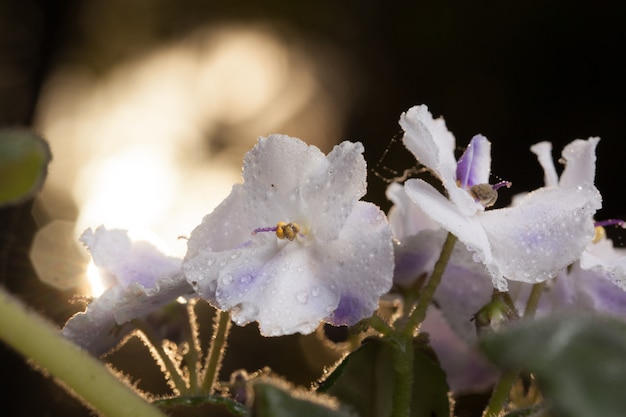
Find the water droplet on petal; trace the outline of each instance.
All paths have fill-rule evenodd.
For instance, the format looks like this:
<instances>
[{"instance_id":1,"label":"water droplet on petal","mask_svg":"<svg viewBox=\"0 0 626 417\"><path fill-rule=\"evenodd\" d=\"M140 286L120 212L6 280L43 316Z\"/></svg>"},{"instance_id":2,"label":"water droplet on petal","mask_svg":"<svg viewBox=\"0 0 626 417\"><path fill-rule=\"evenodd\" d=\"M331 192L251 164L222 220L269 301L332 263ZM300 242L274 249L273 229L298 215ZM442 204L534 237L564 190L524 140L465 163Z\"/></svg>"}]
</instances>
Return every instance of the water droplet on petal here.
<instances>
[{"instance_id":1,"label":"water droplet on petal","mask_svg":"<svg viewBox=\"0 0 626 417\"><path fill-rule=\"evenodd\" d=\"M233 277L232 274L226 274L221 277L221 283L224 285L228 285L233 281Z\"/></svg>"},{"instance_id":2,"label":"water droplet on petal","mask_svg":"<svg viewBox=\"0 0 626 417\"><path fill-rule=\"evenodd\" d=\"M314 297L318 297L319 296L321 291L319 287L313 287L311 291L311 295Z\"/></svg>"},{"instance_id":3,"label":"water droplet on petal","mask_svg":"<svg viewBox=\"0 0 626 417\"><path fill-rule=\"evenodd\" d=\"M258 314L259 310L257 306L253 304L245 302L246 303L240 303L235 306L231 309L231 314L236 324L241 326L246 324L256 319Z\"/></svg>"},{"instance_id":4,"label":"water droplet on petal","mask_svg":"<svg viewBox=\"0 0 626 417\"><path fill-rule=\"evenodd\" d=\"M210 258L208 259L207 260L207 265L210 266L214 264L215 260L211 258Z\"/></svg>"},{"instance_id":5,"label":"water droplet on petal","mask_svg":"<svg viewBox=\"0 0 626 417\"><path fill-rule=\"evenodd\" d=\"M306 291L302 290L297 292L296 297L297 301L302 304L306 304L308 301L308 294Z\"/></svg>"},{"instance_id":6,"label":"water droplet on petal","mask_svg":"<svg viewBox=\"0 0 626 417\"><path fill-rule=\"evenodd\" d=\"M233 253L232 253L230 257L232 258L230 259L235 259L239 257L241 254L241 252L235 252Z\"/></svg>"}]
</instances>

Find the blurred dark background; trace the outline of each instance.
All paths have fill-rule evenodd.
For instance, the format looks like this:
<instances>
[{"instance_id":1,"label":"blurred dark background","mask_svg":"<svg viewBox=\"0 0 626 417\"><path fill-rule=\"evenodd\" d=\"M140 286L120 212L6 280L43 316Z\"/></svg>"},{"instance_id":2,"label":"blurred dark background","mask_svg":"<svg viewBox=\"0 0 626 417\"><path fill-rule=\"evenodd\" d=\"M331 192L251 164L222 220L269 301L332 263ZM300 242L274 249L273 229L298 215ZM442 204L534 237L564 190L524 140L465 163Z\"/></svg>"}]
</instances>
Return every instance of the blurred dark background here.
<instances>
[{"instance_id":1,"label":"blurred dark background","mask_svg":"<svg viewBox=\"0 0 626 417\"><path fill-rule=\"evenodd\" d=\"M194 0L173 1L161 0L78 0L58 1L0 0L0 126L32 126L43 84L58 65L79 64L98 74L106 74L120 63L166 43L175 41L199 28L231 22L268 25L287 40L296 36L302 49L325 47L338 56L349 74L336 94L350 94L342 119L341 135L329 141L356 140L364 141L370 173L367 199L387 209L390 205L384 196L385 179L393 177L392 169L400 172L414 163L411 157L395 150L399 114L415 104L427 104L435 116L443 115L459 146L464 146L475 133L485 134L493 143L493 175L513 182L515 189L501 198L542 185L543 174L528 146L542 140L553 141L556 158L562 146L574 139L599 136L597 184L605 199L597 218L626 217L621 190L626 176L620 168L626 148L626 78L626 1L579 2L563 1L459 2L358 0L302 2L241 0L225 2ZM61 291L39 282L27 256L37 225L31 214L32 202L0 210L0 283L60 326L78 307L67 302L73 291ZM3 414L19 416L89 415L86 410L5 346L0 344L0 366L6 382L0 392ZM249 325L240 336L249 371L267 364L300 384L316 377L314 369L299 369L300 353L284 366L285 352L298 352L304 341L296 335L283 342L259 340L246 345L246 337L255 338L255 329ZM244 365L226 362L227 371ZM346 102L346 97L336 96L337 102ZM233 357L239 350L232 341ZM619 243L622 236L611 230Z\"/></svg>"}]
</instances>

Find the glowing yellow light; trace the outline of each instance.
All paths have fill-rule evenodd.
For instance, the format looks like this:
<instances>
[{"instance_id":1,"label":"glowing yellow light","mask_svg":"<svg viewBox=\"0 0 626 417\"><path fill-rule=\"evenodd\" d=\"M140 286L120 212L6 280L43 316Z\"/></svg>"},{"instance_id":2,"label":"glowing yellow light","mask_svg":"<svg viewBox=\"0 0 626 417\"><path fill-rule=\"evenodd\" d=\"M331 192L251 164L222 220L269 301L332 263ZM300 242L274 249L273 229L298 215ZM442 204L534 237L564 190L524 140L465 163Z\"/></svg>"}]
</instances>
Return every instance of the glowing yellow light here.
<instances>
[{"instance_id":1,"label":"glowing yellow light","mask_svg":"<svg viewBox=\"0 0 626 417\"><path fill-rule=\"evenodd\" d=\"M283 132L302 137L324 149L333 144L326 138L339 138L341 98L348 96L337 92L342 85L331 85L318 77L338 71L317 71L316 66L325 61L310 56L262 28L235 26L208 31L201 31L184 41L158 49L131 62L122 63L108 73L96 78L83 69L61 67L46 83L37 109L36 126L50 142L54 158L40 202L48 217L67 219L69 214L78 211L74 233L76 239L88 227L95 228L102 224L109 228L150 230L168 243L169 254L184 256L187 242L176 238L189 234L202 218L227 196L233 184L240 181L242 156L254 143L258 135L271 132ZM91 283L93 294L101 294L102 284ZM91 266L89 276L97 278L97 271Z\"/></svg>"},{"instance_id":2,"label":"glowing yellow light","mask_svg":"<svg viewBox=\"0 0 626 417\"><path fill-rule=\"evenodd\" d=\"M105 289L102 282L98 269L92 261L90 261L87 267L86 274L90 289L91 296L95 298L99 296L103 293Z\"/></svg>"}]
</instances>

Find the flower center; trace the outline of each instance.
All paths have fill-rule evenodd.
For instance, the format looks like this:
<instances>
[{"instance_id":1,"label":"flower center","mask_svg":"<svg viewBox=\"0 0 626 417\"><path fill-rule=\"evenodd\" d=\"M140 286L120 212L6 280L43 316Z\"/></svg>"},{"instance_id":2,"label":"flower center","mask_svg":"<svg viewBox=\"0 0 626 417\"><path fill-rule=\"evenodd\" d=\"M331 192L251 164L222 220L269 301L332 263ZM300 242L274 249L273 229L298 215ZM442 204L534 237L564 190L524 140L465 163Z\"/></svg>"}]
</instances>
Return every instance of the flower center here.
<instances>
[{"instance_id":1,"label":"flower center","mask_svg":"<svg viewBox=\"0 0 626 417\"><path fill-rule=\"evenodd\" d=\"M286 239L290 241L295 240L298 235L304 235L300 231L300 227L297 223L293 222L288 223L280 221L275 227L271 227L259 228L255 229L252 233L254 235L260 232L275 232L278 239Z\"/></svg>"}]
</instances>

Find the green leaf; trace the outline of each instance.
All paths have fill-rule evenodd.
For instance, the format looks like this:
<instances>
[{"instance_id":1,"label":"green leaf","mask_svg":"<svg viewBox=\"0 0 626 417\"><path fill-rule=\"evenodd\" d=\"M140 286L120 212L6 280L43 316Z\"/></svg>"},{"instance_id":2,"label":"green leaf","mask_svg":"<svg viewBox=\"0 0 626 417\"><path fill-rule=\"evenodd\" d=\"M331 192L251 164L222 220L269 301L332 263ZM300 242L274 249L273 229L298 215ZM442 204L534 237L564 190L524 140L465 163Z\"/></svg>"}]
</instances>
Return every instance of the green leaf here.
<instances>
[{"instance_id":1,"label":"green leaf","mask_svg":"<svg viewBox=\"0 0 626 417\"><path fill-rule=\"evenodd\" d=\"M391 411L394 385L393 345L377 338L365 339L363 345L347 356L327 377L319 386L318 391L333 395L344 403L351 405L361 417L374 417L390 415ZM448 397L449 388L447 384L445 374L427 346L416 341L414 350L413 387L411 417L446 417L450 415L450 405Z\"/></svg>"},{"instance_id":2,"label":"green leaf","mask_svg":"<svg viewBox=\"0 0 626 417\"><path fill-rule=\"evenodd\" d=\"M339 408L336 402L323 396L308 392L304 392L291 388L278 386L283 384L266 382L256 382L253 387L254 395L253 416L259 417L353 417L353 414Z\"/></svg>"},{"instance_id":3,"label":"green leaf","mask_svg":"<svg viewBox=\"0 0 626 417\"><path fill-rule=\"evenodd\" d=\"M156 400L152 403L162 408L175 408L180 406L191 407L198 407L206 404L222 406L226 408L230 414L237 416L248 416L248 410L244 405L226 397L215 395L197 395L195 396L183 396Z\"/></svg>"},{"instance_id":4,"label":"green leaf","mask_svg":"<svg viewBox=\"0 0 626 417\"><path fill-rule=\"evenodd\" d=\"M626 323L617 319L601 316L574 314L558 315L538 320L523 322L502 332L488 335L481 339L480 346L491 360L502 368L523 369L534 373L547 403L551 405L558 415L573 417L588 417L592 416L615 417L625 416L626 410L626 397L623 393L626 382Z\"/></svg>"},{"instance_id":5,"label":"green leaf","mask_svg":"<svg viewBox=\"0 0 626 417\"><path fill-rule=\"evenodd\" d=\"M48 163L51 159L50 151L47 143L31 131L24 129L12 128L14 129L0 129L0 207L19 204L35 195L40 189L46 176Z\"/></svg>"}]
</instances>

